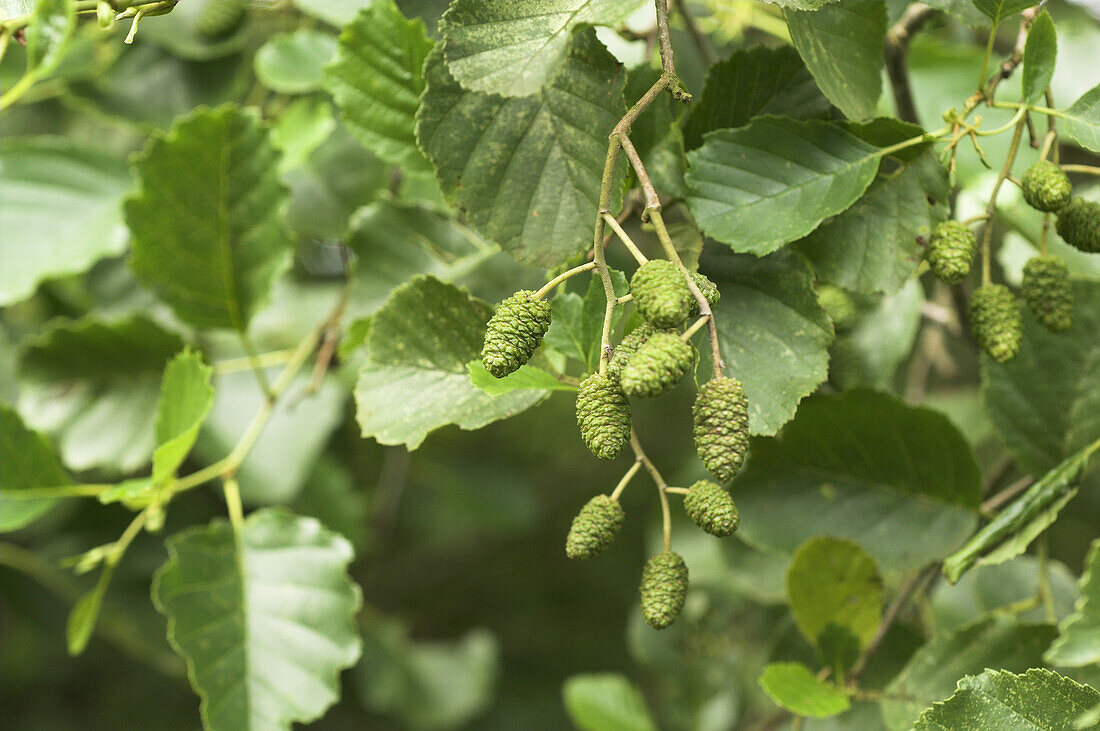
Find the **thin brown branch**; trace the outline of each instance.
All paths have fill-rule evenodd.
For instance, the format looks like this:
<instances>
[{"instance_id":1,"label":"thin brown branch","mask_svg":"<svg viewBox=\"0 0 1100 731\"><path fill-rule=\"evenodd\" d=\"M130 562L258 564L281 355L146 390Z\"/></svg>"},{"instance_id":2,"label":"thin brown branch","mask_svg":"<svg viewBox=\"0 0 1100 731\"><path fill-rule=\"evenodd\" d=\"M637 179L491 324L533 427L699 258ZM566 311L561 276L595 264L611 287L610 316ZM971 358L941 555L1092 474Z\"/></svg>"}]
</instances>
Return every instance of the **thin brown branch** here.
<instances>
[{"instance_id":1,"label":"thin brown branch","mask_svg":"<svg viewBox=\"0 0 1100 731\"><path fill-rule=\"evenodd\" d=\"M708 36L701 32L689 8L687 0L676 0L674 7L680 14L696 49L707 66L712 66L720 60Z\"/></svg>"},{"instance_id":2,"label":"thin brown branch","mask_svg":"<svg viewBox=\"0 0 1100 731\"><path fill-rule=\"evenodd\" d=\"M919 124L919 118L914 101L908 73L907 57L911 36L919 30L934 13L934 9L924 3L918 2L909 6L895 25L887 33L884 46L886 67L899 118L906 121Z\"/></svg>"},{"instance_id":3,"label":"thin brown branch","mask_svg":"<svg viewBox=\"0 0 1100 731\"><path fill-rule=\"evenodd\" d=\"M1023 11L1019 29L1012 53L1004 60L988 82L983 92L985 98L991 100L998 85L1010 77L1021 63L1029 29L1040 9L1038 6Z\"/></svg>"},{"instance_id":4,"label":"thin brown branch","mask_svg":"<svg viewBox=\"0 0 1100 731\"><path fill-rule=\"evenodd\" d=\"M993 514L998 508L1018 495L1032 485L1035 481L1032 476L1026 476L1011 484L1003 490L997 493L981 504L979 512L983 514Z\"/></svg>"},{"instance_id":5,"label":"thin brown branch","mask_svg":"<svg viewBox=\"0 0 1100 731\"><path fill-rule=\"evenodd\" d=\"M935 562L920 571L904 585L884 613L883 618L868 644L853 666L849 675L850 679L854 681L858 679L908 602L914 597L920 588L941 570L942 562Z\"/></svg>"}]
</instances>

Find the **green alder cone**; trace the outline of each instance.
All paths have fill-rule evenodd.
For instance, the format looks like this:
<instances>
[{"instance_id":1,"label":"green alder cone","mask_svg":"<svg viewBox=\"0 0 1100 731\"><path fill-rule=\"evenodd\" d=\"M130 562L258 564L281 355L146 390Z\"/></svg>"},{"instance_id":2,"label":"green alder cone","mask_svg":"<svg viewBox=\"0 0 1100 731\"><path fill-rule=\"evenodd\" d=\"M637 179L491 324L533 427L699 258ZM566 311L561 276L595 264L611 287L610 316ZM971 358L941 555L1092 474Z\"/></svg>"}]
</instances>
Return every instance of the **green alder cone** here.
<instances>
[{"instance_id":1,"label":"green alder cone","mask_svg":"<svg viewBox=\"0 0 1100 731\"><path fill-rule=\"evenodd\" d=\"M628 399L618 386L605 376L595 373L584 379L579 386L576 403L576 415L582 438L589 450L599 459L614 459L630 440L631 416Z\"/></svg>"},{"instance_id":2,"label":"green alder cone","mask_svg":"<svg viewBox=\"0 0 1100 731\"><path fill-rule=\"evenodd\" d=\"M823 284L819 287L817 295L819 303L826 312L834 324L834 329L839 332L850 330L855 325L858 314L856 305L850 294L842 288L829 284Z\"/></svg>"},{"instance_id":3,"label":"green alder cone","mask_svg":"<svg viewBox=\"0 0 1100 731\"><path fill-rule=\"evenodd\" d=\"M1056 229L1059 235L1069 244L1086 253L1100 253L1100 204L1079 198L1074 198L1059 212L1056 224Z\"/></svg>"},{"instance_id":4,"label":"green alder cone","mask_svg":"<svg viewBox=\"0 0 1100 731\"><path fill-rule=\"evenodd\" d=\"M525 364L540 344L551 323L551 306L549 302L533 299L534 291L522 290L505 299L497 308L487 325L482 353L483 364L487 371L497 378L502 378L515 371Z\"/></svg>"},{"instance_id":5,"label":"green alder cone","mask_svg":"<svg viewBox=\"0 0 1100 731\"><path fill-rule=\"evenodd\" d=\"M725 537L735 533L739 524L739 513L732 498L726 489L708 480L700 480L692 485L684 499L684 506L687 514L694 523L706 532L718 537Z\"/></svg>"},{"instance_id":6,"label":"green alder cone","mask_svg":"<svg viewBox=\"0 0 1100 731\"><path fill-rule=\"evenodd\" d=\"M657 331L647 323L642 323L627 334L614 349L612 356L608 362L606 373L611 380L618 382L621 376L622 371L633 354Z\"/></svg>"},{"instance_id":7,"label":"green alder cone","mask_svg":"<svg viewBox=\"0 0 1100 731\"><path fill-rule=\"evenodd\" d=\"M646 622L655 629L663 629L669 626L679 614L685 602L689 582L688 569L682 557L677 553L667 550L651 557L644 566L640 586L642 613Z\"/></svg>"},{"instance_id":8,"label":"green alder cone","mask_svg":"<svg viewBox=\"0 0 1100 731\"><path fill-rule=\"evenodd\" d=\"M675 264L667 260L657 259L646 262L637 269L631 280L631 290L635 304L643 317L656 328L663 329L677 326L688 316L693 297L683 275Z\"/></svg>"},{"instance_id":9,"label":"green alder cone","mask_svg":"<svg viewBox=\"0 0 1100 731\"><path fill-rule=\"evenodd\" d=\"M628 360L621 373L620 380L622 390L628 395L638 397L656 397L675 387L691 367L694 355L692 347L674 332L661 331L654 334L645 341Z\"/></svg>"},{"instance_id":10,"label":"green alder cone","mask_svg":"<svg viewBox=\"0 0 1100 731\"><path fill-rule=\"evenodd\" d=\"M1051 256L1038 256L1029 260L1023 269L1022 295L1038 321L1045 327L1052 331L1059 332L1069 329L1072 325L1073 311L1073 294L1070 282L1068 268L1061 259Z\"/></svg>"},{"instance_id":11,"label":"green alder cone","mask_svg":"<svg viewBox=\"0 0 1100 731\"><path fill-rule=\"evenodd\" d=\"M245 18L246 10L245 2L239 0L210 0L202 9L197 21L197 26L200 33L209 38L217 38L228 35L237 29Z\"/></svg>"},{"instance_id":12,"label":"green alder cone","mask_svg":"<svg viewBox=\"0 0 1100 731\"><path fill-rule=\"evenodd\" d=\"M1054 163L1042 159L1030 166L1021 179L1022 189L1025 200L1030 206L1040 211L1049 212L1058 211L1069 202L1072 194L1072 185L1066 173Z\"/></svg>"},{"instance_id":13,"label":"green alder cone","mask_svg":"<svg viewBox=\"0 0 1100 731\"><path fill-rule=\"evenodd\" d=\"M693 407L693 433L697 452L704 466L722 483L732 481L743 464L749 441L748 401L743 386L736 378L720 377L707 382L700 390Z\"/></svg>"},{"instance_id":14,"label":"green alder cone","mask_svg":"<svg viewBox=\"0 0 1100 731\"><path fill-rule=\"evenodd\" d=\"M694 282L712 309L718 305L721 299L721 295L716 284L704 275L698 272L691 272L691 277ZM689 313L689 317L694 317L700 314L698 304L692 295Z\"/></svg>"},{"instance_id":15,"label":"green alder cone","mask_svg":"<svg viewBox=\"0 0 1100 731\"><path fill-rule=\"evenodd\" d=\"M974 292L968 308L971 331L978 344L997 362L1003 363L1013 359L1019 351L1022 337L1022 319L1016 299L1008 288L1002 285L984 285Z\"/></svg>"},{"instance_id":16,"label":"green alder cone","mask_svg":"<svg viewBox=\"0 0 1100 731\"><path fill-rule=\"evenodd\" d=\"M927 255L933 273L942 281L949 284L956 284L964 280L970 273L977 249L975 236L971 230L958 221L950 220L939 223L933 231Z\"/></svg>"},{"instance_id":17,"label":"green alder cone","mask_svg":"<svg viewBox=\"0 0 1100 731\"><path fill-rule=\"evenodd\" d=\"M587 559L599 554L610 545L620 530L625 519L625 514L620 504L606 495L597 495L584 505L573 521L566 540L566 555L572 559Z\"/></svg>"}]
</instances>

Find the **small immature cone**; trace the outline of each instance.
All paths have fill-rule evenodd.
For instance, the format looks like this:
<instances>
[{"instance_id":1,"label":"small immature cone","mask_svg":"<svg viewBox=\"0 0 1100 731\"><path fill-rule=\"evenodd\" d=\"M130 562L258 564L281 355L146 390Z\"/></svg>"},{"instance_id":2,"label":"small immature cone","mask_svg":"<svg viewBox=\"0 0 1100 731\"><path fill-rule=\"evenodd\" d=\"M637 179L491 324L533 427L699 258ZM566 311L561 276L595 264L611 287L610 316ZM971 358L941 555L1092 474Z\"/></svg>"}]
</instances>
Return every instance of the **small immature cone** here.
<instances>
[{"instance_id":1,"label":"small immature cone","mask_svg":"<svg viewBox=\"0 0 1100 731\"><path fill-rule=\"evenodd\" d=\"M934 274L942 281L948 284L956 284L962 281L969 275L977 251L975 234L958 221L950 220L939 223L933 231L926 257Z\"/></svg>"},{"instance_id":2,"label":"small immature cone","mask_svg":"<svg viewBox=\"0 0 1100 731\"><path fill-rule=\"evenodd\" d=\"M614 459L630 440L631 416L628 399L618 386L604 375L594 373L582 381L579 387L576 402L576 415L582 438L585 444L598 459Z\"/></svg>"},{"instance_id":3,"label":"small immature cone","mask_svg":"<svg viewBox=\"0 0 1100 731\"><path fill-rule=\"evenodd\" d=\"M704 465L723 484L732 480L743 464L749 441L748 401L742 385L736 378L720 377L707 382L701 388L693 406L693 434L697 452Z\"/></svg>"},{"instance_id":4,"label":"small immature cone","mask_svg":"<svg viewBox=\"0 0 1100 731\"><path fill-rule=\"evenodd\" d=\"M655 259L642 264L631 278L631 291L635 305L640 313L650 324L659 329L670 328L678 325L688 316L693 297L683 275L677 266L670 261L662 259Z\"/></svg>"},{"instance_id":5,"label":"small immature cone","mask_svg":"<svg viewBox=\"0 0 1100 731\"><path fill-rule=\"evenodd\" d=\"M657 331L647 323L643 322L628 333L614 349L606 370L606 375L612 380L618 382L622 371L631 356Z\"/></svg>"},{"instance_id":6,"label":"small immature cone","mask_svg":"<svg viewBox=\"0 0 1100 731\"><path fill-rule=\"evenodd\" d=\"M638 397L652 397L657 396L673 388L683 377L691 367L694 355L692 347L673 332L657 332L647 339L628 360L621 373L620 380L623 391L628 395Z\"/></svg>"},{"instance_id":7,"label":"small immature cone","mask_svg":"<svg viewBox=\"0 0 1100 731\"><path fill-rule=\"evenodd\" d=\"M1059 211L1056 226L1057 233L1069 244L1086 253L1100 253L1100 203L1089 201L1079 198L1075 198Z\"/></svg>"},{"instance_id":8,"label":"small immature cone","mask_svg":"<svg viewBox=\"0 0 1100 731\"><path fill-rule=\"evenodd\" d=\"M497 378L503 378L523 366L539 346L551 323L551 306L549 302L533 299L534 291L524 290L515 293L500 304L487 324L482 354L482 362L487 371Z\"/></svg>"},{"instance_id":9,"label":"small immature cone","mask_svg":"<svg viewBox=\"0 0 1100 731\"><path fill-rule=\"evenodd\" d=\"M640 586L642 612L646 622L655 629L664 629L674 621L682 609L685 602L689 582L688 569L682 557L677 553L667 550L651 557L644 566Z\"/></svg>"},{"instance_id":10,"label":"small immature cone","mask_svg":"<svg viewBox=\"0 0 1100 731\"><path fill-rule=\"evenodd\" d=\"M1016 299L1008 288L1002 285L985 285L975 291L969 304L968 311L971 331L978 344L997 362L1004 363L1014 358L1019 350L1022 337L1022 319Z\"/></svg>"},{"instance_id":11,"label":"small immature cone","mask_svg":"<svg viewBox=\"0 0 1100 731\"><path fill-rule=\"evenodd\" d=\"M729 536L737 530L739 523L739 513L732 498L726 489L708 480L700 480L693 484L684 498L685 511L692 521L706 532L719 537Z\"/></svg>"},{"instance_id":12,"label":"small immature cone","mask_svg":"<svg viewBox=\"0 0 1100 731\"><path fill-rule=\"evenodd\" d=\"M720 302L721 295L716 284L706 276L696 271L691 273L691 278L699 289L710 307L713 308ZM698 304L692 296L689 314L690 318L700 315Z\"/></svg>"},{"instance_id":13,"label":"small immature cone","mask_svg":"<svg viewBox=\"0 0 1100 731\"><path fill-rule=\"evenodd\" d=\"M1022 192L1026 202L1032 207L1040 211L1049 212L1058 211L1069 202L1072 194L1072 185L1066 173L1054 163L1042 159L1030 166L1021 179Z\"/></svg>"},{"instance_id":14,"label":"small immature cone","mask_svg":"<svg viewBox=\"0 0 1100 731\"><path fill-rule=\"evenodd\" d=\"M572 559L585 559L593 557L606 549L617 535L625 519L625 514L620 504L606 495L597 495L584 505L573 521L566 540L566 555Z\"/></svg>"},{"instance_id":15,"label":"small immature cone","mask_svg":"<svg viewBox=\"0 0 1100 731\"><path fill-rule=\"evenodd\" d=\"M1068 330L1072 326L1073 310L1073 294L1070 282L1068 269L1061 259L1051 256L1035 256L1024 266L1021 293L1038 321L1047 329L1057 332Z\"/></svg>"}]
</instances>

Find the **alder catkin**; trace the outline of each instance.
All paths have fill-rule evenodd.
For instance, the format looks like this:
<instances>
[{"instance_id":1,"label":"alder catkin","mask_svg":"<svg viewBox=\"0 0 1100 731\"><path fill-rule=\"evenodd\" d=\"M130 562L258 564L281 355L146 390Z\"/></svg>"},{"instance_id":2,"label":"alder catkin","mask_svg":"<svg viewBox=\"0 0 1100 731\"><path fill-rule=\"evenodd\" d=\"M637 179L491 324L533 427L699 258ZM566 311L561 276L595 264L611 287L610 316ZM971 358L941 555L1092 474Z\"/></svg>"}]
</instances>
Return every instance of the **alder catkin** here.
<instances>
[{"instance_id":1,"label":"alder catkin","mask_svg":"<svg viewBox=\"0 0 1100 731\"><path fill-rule=\"evenodd\" d=\"M693 407L693 432L696 449L705 467L721 482L730 482L741 468L748 447L749 433L748 402L743 386L736 378L719 377L705 383L700 390Z\"/></svg>"},{"instance_id":2,"label":"alder catkin","mask_svg":"<svg viewBox=\"0 0 1100 731\"><path fill-rule=\"evenodd\" d=\"M1029 167L1022 177L1021 185L1025 201L1032 207L1040 211L1049 212L1058 211L1069 202L1072 194L1072 185L1066 173L1054 163L1047 160L1040 160Z\"/></svg>"},{"instance_id":3,"label":"alder catkin","mask_svg":"<svg viewBox=\"0 0 1100 731\"><path fill-rule=\"evenodd\" d=\"M1073 294L1070 282L1068 269L1061 259L1051 256L1036 256L1029 260L1023 270L1023 279L1021 290L1024 299L1040 324L1050 330L1057 332L1068 330L1072 326L1073 308Z\"/></svg>"},{"instance_id":4,"label":"alder catkin","mask_svg":"<svg viewBox=\"0 0 1100 731\"><path fill-rule=\"evenodd\" d=\"M642 614L646 622L655 629L664 629L674 621L682 609L685 602L689 581L688 569L682 557L677 553L667 550L651 557L646 563L643 569L640 587Z\"/></svg>"},{"instance_id":5,"label":"alder catkin","mask_svg":"<svg viewBox=\"0 0 1100 731\"><path fill-rule=\"evenodd\" d=\"M712 309L718 305L721 299L721 295L716 284L704 275L697 271L691 273L691 278L700 291L704 298ZM692 295L689 313L689 317L694 317L700 314L698 303Z\"/></svg>"},{"instance_id":6,"label":"alder catkin","mask_svg":"<svg viewBox=\"0 0 1100 731\"><path fill-rule=\"evenodd\" d=\"M583 380L579 386L576 403L576 417L583 441L590 451L599 459L614 459L630 440L631 414L627 398L618 385L603 375L595 373Z\"/></svg>"},{"instance_id":7,"label":"alder catkin","mask_svg":"<svg viewBox=\"0 0 1100 731\"><path fill-rule=\"evenodd\" d=\"M618 533L625 519L625 514L620 504L606 495L597 495L585 504L574 519L566 539L566 555L572 559L588 559L598 554L609 546Z\"/></svg>"},{"instance_id":8,"label":"alder catkin","mask_svg":"<svg viewBox=\"0 0 1100 731\"><path fill-rule=\"evenodd\" d=\"M1059 211L1056 226L1057 233L1069 244L1086 253L1100 253L1100 204L1079 198L1074 198Z\"/></svg>"},{"instance_id":9,"label":"alder catkin","mask_svg":"<svg viewBox=\"0 0 1100 731\"><path fill-rule=\"evenodd\" d=\"M962 281L969 275L976 253L976 238L971 230L958 221L948 220L940 223L934 228L927 253L928 262L935 276L945 283L956 284Z\"/></svg>"},{"instance_id":10,"label":"alder catkin","mask_svg":"<svg viewBox=\"0 0 1100 731\"><path fill-rule=\"evenodd\" d=\"M630 358L656 331L649 323L643 322L623 337L619 344L615 346L606 370L606 375L612 380L618 383L623 369Z\"/></svg>"},{"instance_id":11,"label":"alder catkin","mask_svg":"<svg viewBox=\"0 0 1100 731\"><path fill-rule=\"evenodd\" d=\"M691 368L694 354L691 346L680 338L675 332L661 331L653 334L629 357L620 375L621 388L628 395L638 397L652 397L657 396L673 388Z\"/></svg>"},{"instance_id":12,"label":"alder catkin","mask_svg":"<svg viewBox=\"0 0 1100 731\"><path fill-rule=\"evenodd\" d=\"M481 359L486 370L497 378L503 378L525 364L540 344L551 323L551 306L549 302L532 298L535 292L523 290L502 301L487 324Z\"/></svg>"},{"instance_id":13,"label":"alder catkin","mask_svg":"<svg viewBox=\"0 0 1100 731\"><path fill-rule=\"evenodd\" d=\"M1022 319L1016 299L1008 288L1002 285L985 285L975 291L969 304L968 311L971 331L978 344L997 362L1004 363L1014 358L1019 350L1022 337Z\"/></svg>"},{"instance_id":14,"label":"alder catkin","mask_svg":"<svg viewBox=\"0 0 1100 731\"><path fill-rule=\"evenodd\" d=\"M681 323L688 315L693 298L684 276L676 265L670 261L662 259L655 259L642 264L633 275L631 281L631 291L634 303L645 320L658 329L671 328Z\"/></svg>"},{"instance_id":15,"label":"alder catkin","mask_svg":"<svg viewBox=\"0 0 1100 731\"><path fill-rule=\"evenodd\" d=\"M684 498L685 512L695 524L706 532L719 537L728 536L735 532L739 524L739 513L732 498L726 489L708 480L700 480L693 484Z\"/></svg>"}]
</instances>

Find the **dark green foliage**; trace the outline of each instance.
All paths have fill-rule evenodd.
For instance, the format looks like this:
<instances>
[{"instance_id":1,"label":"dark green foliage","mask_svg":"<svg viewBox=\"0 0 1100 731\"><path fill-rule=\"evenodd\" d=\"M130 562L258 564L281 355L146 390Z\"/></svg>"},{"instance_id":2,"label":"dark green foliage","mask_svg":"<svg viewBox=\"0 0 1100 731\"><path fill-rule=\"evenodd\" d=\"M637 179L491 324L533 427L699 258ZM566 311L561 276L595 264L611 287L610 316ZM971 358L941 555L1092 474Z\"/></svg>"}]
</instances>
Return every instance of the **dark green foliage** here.
<instances>
[{"instance_id":1,"label":"dark green foliage","mask_svg":"<svg viewBox=\"0 0 1100 731\"><path fill-rule=\"evenodd\" d=\"M677 266L668 260L651 260L640 266L631 279L631 290L635 304L643 317L656 328L669 328L678 325L688 316L693 297L682 274Z\"/></svg>"},{"instance_id":2,"label":"dark green foliage","mask_svg":"<svg viewBox=\"0 0 1100 731\"><path fill-rule=\"evenodd\" d=\"M700 480L693 484L684 498L684 507L687 514L695 524L708 533L720 537L728 536L735 532L739 524L739 513L732 498L726 489L708 480Z\"/></svg>"},{"instance_id":3,"label":"dark green foliage","mask_svg":"<svg viewBox=\"0 0 1100 731\"><path fill-rule=\"evenodd\" d=\"M1073 198L1059 213L1056 225L1057 232L1066 242L1086 253L1100 253L1100 203L1089 201L1079 198Z\"/></svg>"},{"instance_id":4,"label":"dark green foliage","mask_svg":"<svg viewBox=\"0 0 1100 731\"><path fill-rule=\"evenodd\" d=\"M1035 209L1047 212L1058 211L1069 202L1072 194L1072 186L1067 175L1055 164L1046 160L1040 160L1027 169L1021 180L1023 194L1026 202Z\"/></svg>"},{"instance_id":5,"label":"dark green foliage","mask_svg":"<svg viewBox=\"0 0 1100 731\"><path fill-rule=\"evenodd\" d=\"M1038 321L1050 330L1057 332L1068 330L1072 326L1073 312L1073 298L1068 269L1061 259L1051 256L1037 256L1028 261L1024 268L1021 293Z\"/></svg>"},{"instance_id":6,"label":"dark green foliage","mask_svg":"<svg viewBox=\"0 0 1100 731\"><path fill-rule=\"evenodd\" d=\"M645 622L655 629L664 629L674 621L682 609L685 601L689 582L688 569L682 557L677 553L667 550L651 557L644 566L640 586L642 611Z\"/></svg>"},{"instance_id":7,"label":"dark green foliage","mask_svg":"<svg viewBox=\"0 0 1100 731\"><path fill-rule=\"evenodd\" d=\"M614 347L613 353L608 363L606 375L614 381L618 381L624 368L631 357L656 331L649 323L643 323L626 334L618 345Z\"/></svg>"},{"instance_id":8,"label":"dark green foliage","mask_svg":"<svg viewBox=\"0 0 1100 731\"><path fill-rule=\"evenodd\" d=\"M720 377L707 382L700 390L693 407L693 433L697 452L705 467L721 482L730 482L741 468L749 443L748 418L748 401L742 384L734 378Z\"/></svg>"},{"instance_id":9,"label":"dark green foliage","mask_svg":"<svg viewBox=\"0 0 1100 731\"><path fill-rule=\"evenodd\" d=\"M674 332L656 332L644 342L628 360L622 371L620 380L623 391L628 395L639 397L652 397L657 396L673 388L690 369L693 359L693 348Z\"/></svg>"},{"instance_id":10,"label":"dark green foliage","mask_svg":"<svg viewBox=\"0 0 1100 731\"><path fill-rule=\"evenodd\" d=\"M483 366L495 377L502 378L524 365L539 346L551 322L551 305L547 301L532 299L534 292L522 289L503 301L487 324L482 355Z\"/></svg>"},{"instance_id":11,"label":"dark green foliage","mask_svg":"<svg viewBox=\"0 0 1100 731\"><path fill-rule=\"evenodd\" d=\"M607 548L617 535L625 519L625 514L620 504L606 495L597 495L584 505L573 521L566 540L566 555L572 559L585 559L593 557Z\"/></svg>"},{"instance_id":12,"label":"dark green foliage","mask_svg":"<svg viewBox=\"0 0 1100 731\"><path fill-rule=\"evenodd\" d=\"M961 282L969 275L976 252L976 238L971 230L958 221L950 220L939 223L933 231L927 255L928 260L934 274L945 283L954 284Z\"/></svg>"},{"instance_id":13,"label":"dark green foliage","mask_svg":"<svg viewBox=\"0 0 1100 731\"><path fill-rule=\"evenodd\" d=\"M576 399L576 417L583 441L592 453L600 459L614 459L630 439L631 415L627 398L617 385L605 376L597 373L591 375L581 382Z\"/></svg>"},{"instance_id":14,"label":"dark green foliage","mask_svg":"<svg viewBox=\"0 0 1100 731\"><path fill-rule=\"evenodd\" d=\"M969 305L968 311L972 335L981 348L987 352L997 362L1004 363L1014 358L1019 350L1022 336L1022 320L1016 299L1008 288L1002 285L985 285L974 292Z\"/></svg>"}]
</instances>

